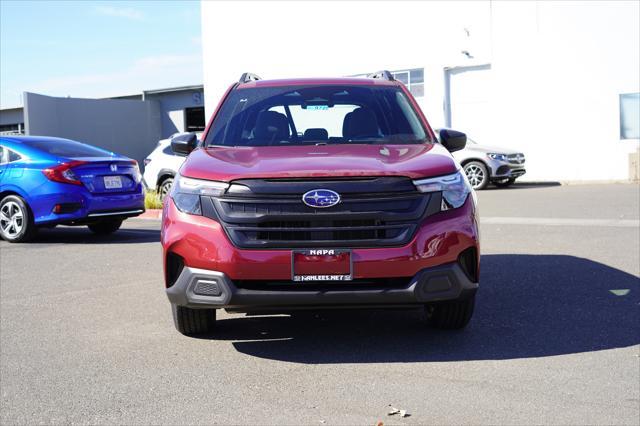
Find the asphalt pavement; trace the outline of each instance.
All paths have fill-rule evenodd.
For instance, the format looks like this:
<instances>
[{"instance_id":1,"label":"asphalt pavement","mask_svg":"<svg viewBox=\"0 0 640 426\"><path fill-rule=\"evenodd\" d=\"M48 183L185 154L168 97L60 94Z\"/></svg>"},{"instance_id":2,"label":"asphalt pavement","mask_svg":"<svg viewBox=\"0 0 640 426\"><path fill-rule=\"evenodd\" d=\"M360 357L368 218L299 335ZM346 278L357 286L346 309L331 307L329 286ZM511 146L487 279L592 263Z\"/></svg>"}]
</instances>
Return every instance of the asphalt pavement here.
<instances>
[{"instance_id":1,"label":"asphalt pavement","mask_svg":"<svg viewBox=\"0 0 640 426\"><path fill-rule=\"evenodd\" d=\"M428 329L419 312L397 311L326 312L288 316L249 316L219 312L217 335L203 338L184 337L175 331L163 287L158 220L130 220L112 237L95 237L85 228L60 227L42 232L33 243L23 244L0 243L0 424L8 424L356 424L541 424L640 424L640 190L638 185L523 186L479 192L482 248L481 281L474 318L468 328L457 333ZM410 417L387 416L389 405L409 411Z\"/></svg>"}]
</instances>

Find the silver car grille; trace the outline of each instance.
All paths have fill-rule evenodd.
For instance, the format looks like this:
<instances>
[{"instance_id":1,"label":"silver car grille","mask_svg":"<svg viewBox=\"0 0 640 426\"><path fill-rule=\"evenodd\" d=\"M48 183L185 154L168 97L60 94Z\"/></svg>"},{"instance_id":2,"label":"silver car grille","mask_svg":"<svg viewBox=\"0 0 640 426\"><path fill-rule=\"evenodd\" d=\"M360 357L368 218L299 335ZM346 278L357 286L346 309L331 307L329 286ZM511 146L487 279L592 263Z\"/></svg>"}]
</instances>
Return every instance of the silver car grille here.
<instances>
[{"instance_id":1,"label":"silver car grille","mask_svg":"<svg viewBox=\"0 0 640 426\"><path fill-rule=\"evenodd\" d=\"M521 165L525 163L525 158L524 154L520 153L516 153L518 154L511 154L507 156L508 161L509 163L514 164Z\"/></svg>"}]
</instances>

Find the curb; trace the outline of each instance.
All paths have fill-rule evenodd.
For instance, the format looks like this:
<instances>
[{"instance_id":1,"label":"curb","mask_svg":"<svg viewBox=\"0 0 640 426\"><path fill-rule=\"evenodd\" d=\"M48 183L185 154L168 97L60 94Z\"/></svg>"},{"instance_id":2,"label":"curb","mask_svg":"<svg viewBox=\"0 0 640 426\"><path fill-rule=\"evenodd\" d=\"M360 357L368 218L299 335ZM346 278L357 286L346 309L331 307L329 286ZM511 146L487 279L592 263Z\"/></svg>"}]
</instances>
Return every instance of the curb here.
<instances>
[{"instance_id":1,"label":"curb","mask_svg":"<svg viewBox=\"0 0 640 426\"><path fill-rule=\"evenodd\" d=\"M145 212L135 218L135 219L154 220L160 220L162 215L162 209L147 209Z\"/></svg>"}]
</instances>

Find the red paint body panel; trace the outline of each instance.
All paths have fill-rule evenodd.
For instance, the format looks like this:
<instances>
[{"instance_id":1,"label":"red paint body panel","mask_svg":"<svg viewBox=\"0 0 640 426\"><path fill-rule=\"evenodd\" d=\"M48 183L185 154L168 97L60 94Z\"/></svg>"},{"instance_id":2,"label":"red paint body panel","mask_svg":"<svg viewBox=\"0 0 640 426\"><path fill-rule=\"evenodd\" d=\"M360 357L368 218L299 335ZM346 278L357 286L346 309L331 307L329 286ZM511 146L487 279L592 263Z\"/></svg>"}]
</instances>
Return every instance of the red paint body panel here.
<instances>
[{"instance_id":1,"label":"red paint body panel","mask_svg":"<svg viewBox=\"0 0 640 426\"><path fill-rule=\"evenodd\" d=\"M171 199L167 197L164 208L161 238L165 257L168 252L173 252L184 258L186 266L223 272L233 280L289 280L291 276L291 250L244 250L234 247L218 222L204 217L185 214L177 210ZM423 269L457 261L459 254L468 247L478 247L478 232L472 198L470 196L462 208L439 213L424 220L412 241L404 247L353 249L352 254L354 278L384 278L411 277Z\"/></svg>"},{"instance_id":2,"label":"red paint body panel","mask_svg":"<svg viewBox=\"0 0 640 426\"><path fill-rule=\"evenodd\" d=\"M225 181L243 178L286 178L372 176L404 176L412 178L419 178L444 175L454 173L458 167L451 155L440 144L396 145L310 145L287 147L213 147L192 152L180 171L183 176L202 179Z\"/></svg>"}]
</instances>

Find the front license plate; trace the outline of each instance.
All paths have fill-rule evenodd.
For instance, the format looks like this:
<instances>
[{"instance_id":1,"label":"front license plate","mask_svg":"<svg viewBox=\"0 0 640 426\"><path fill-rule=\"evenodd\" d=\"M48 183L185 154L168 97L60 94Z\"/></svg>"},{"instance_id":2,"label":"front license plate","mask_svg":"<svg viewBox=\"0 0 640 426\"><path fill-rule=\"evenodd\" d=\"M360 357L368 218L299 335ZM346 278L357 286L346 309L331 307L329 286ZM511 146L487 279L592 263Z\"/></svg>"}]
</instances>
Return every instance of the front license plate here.
<instances>
[{"instance_id":1,"label":"front license plate","mask_svg":"<svg viewBox=\"0 0 640 426\"><path fill-rule=\"evenodd\" d=\"M330 281L351 281L353 278L351 251L343 249L311 249L307 250L298 250L292 251L292 281L297 282Z\"/></svg>"},{"instance_id":2,"label":"front license plate","mask_svg":"<svg viewBox=\"0 0 640 426\"><path fill-rule=\"evenodd\" d=\"M102 179L104 179L104 185L106 189L117 189L122 188L122 181L120 176L106 176Z\"/></svg>"}]
</instances>

